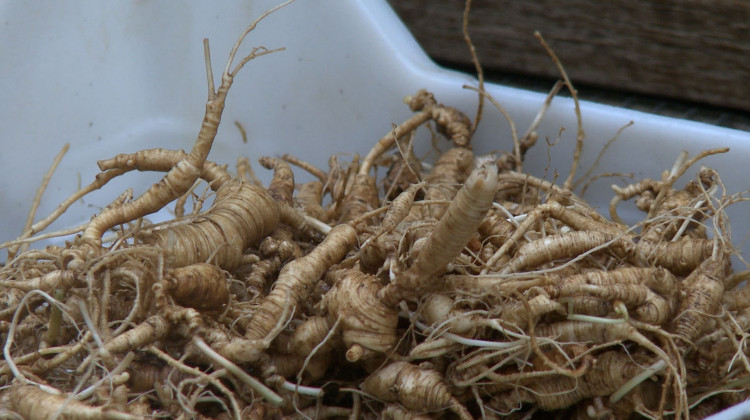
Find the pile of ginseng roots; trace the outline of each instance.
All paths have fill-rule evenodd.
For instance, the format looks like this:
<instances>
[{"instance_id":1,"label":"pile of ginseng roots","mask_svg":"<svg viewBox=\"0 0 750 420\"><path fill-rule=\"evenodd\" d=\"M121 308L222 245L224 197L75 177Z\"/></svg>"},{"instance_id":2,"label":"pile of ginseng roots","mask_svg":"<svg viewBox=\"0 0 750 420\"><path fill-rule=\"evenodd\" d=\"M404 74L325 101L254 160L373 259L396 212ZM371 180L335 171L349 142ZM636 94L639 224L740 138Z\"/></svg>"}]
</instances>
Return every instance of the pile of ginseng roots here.
<instances>
[{"instance_id":1,"label":"pile of ginseng roots","mask_svg":"<svg viewBox=\"0 0 750 420\"><path fill-rule=\"evenodd\" d=\"M607 218L564 186L517 171L535 136L520 138L513 153L478 157L471 149L472 122L422 90L407 100L414 116L385 134L365 157L341 164L334 149L326 172L292 156L261 158L260 164L274 173L269 186L258 183L247 160L240 160L235 176L195 151L146 150L101 161L95 188L131 170L178 171L190 162L198 169L184 180L170 173L154 189L167 186L176 190L175 220L151 226L142 216L171 202L151 196L139 201L123 193L64 246L18 251L22 242L14 243L0 272L0 334L4 354L0 372L0 415L10 418L358 418L369 419L470 418L700 418L745 399L750 369L746 345L750 316L744 273L733 273L726 206L732 203L714 170L703 167L679 189L674 182L705 153L690 159L683 155L659 180L647 179L616 188ZM412 132L426 123L445 148L430 165L414 154ZM616 211L619 202L633 200L644 219L631 227L621 223ZM296 185L293 171L311 172L314 181Z\"/></svg>"}]
</instances>

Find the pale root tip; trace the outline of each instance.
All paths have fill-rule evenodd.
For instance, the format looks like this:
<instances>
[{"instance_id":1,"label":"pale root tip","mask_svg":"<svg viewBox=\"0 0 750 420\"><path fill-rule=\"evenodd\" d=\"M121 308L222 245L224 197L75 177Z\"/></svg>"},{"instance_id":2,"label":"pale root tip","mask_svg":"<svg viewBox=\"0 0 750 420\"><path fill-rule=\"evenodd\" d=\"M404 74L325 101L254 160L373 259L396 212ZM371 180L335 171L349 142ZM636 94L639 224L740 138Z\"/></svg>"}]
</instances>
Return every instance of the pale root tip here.
<instances>
[{"instance_id":1,"label":"pale root tip","mask_svg":"<svg viewBox=\"0 0 750 420\"><path fill-rule=\"evenodd\" d=\"M363 355L365 350L362 346L358 344L354 344L347 350L346 355L345 354L346 358L349 362L355 362L359 360L362 356Z\"/></svg>"},{"instance_id":2,"label":"pale root tip","mask_svg":"<svg viewBox=\"0 0 750 420\"><path fill-rule=\"evenodd\" d=\"M498 167L493 163L487 163L473 170L469 177L466 179L465 184L466 188L473 189L496 189L498 184Z\"/></svg>"}]
</instances>

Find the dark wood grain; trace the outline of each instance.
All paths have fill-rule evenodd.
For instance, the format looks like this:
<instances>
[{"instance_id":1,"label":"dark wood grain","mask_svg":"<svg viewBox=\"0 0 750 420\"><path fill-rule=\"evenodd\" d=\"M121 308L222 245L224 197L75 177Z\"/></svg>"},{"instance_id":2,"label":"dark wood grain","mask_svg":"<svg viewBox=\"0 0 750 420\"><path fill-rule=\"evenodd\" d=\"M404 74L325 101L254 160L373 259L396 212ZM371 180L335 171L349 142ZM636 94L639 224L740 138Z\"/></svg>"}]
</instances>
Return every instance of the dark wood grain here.
<instances>
[{"instance_id":1,"label":"dark wood grain","mask_svg":"<svg viewBox=\"0 0 750 420\"><path fill-rule=\"evenodd\" d=\"M607 1L585 0L474 0L470 17L470 33L481 61L486 69L540 76L557 77L558 73L548 56L533 35L535 30L540 31L562 61L573 82L745 110L750 110L750 0L613 0ZM391 4L429 54L438 61L461 65L470 65L470 57L461 32L461 20L464 0L391 0Z\"/></svg>"}]
</instances>

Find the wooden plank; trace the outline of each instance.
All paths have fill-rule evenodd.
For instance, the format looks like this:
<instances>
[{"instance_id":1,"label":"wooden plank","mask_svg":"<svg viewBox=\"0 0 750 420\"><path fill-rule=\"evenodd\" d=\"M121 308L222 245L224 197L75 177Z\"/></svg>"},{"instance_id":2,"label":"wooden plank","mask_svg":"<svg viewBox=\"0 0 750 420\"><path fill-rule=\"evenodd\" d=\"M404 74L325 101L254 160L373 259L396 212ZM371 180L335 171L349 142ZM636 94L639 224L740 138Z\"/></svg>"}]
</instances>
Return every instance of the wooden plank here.
<instances>
[{"instance_id":1,"label":"wooden plank","mask_svg":"<svg viewBox=\"0 0 750 420\"><path fill-rule=\"evenodd\" d=\"M574 83L582 84L660 96L746 110L750 110L750 0L558 0L474 0L470 17L470 33L480 59L485 69L547 77L559 77L555 67L532 33L538 29L560 58ZM470 66L470 57L461 32L461 22L464 0L391 0L391 4L429 54L438 61Z\"/></svg>"}]
</instances>

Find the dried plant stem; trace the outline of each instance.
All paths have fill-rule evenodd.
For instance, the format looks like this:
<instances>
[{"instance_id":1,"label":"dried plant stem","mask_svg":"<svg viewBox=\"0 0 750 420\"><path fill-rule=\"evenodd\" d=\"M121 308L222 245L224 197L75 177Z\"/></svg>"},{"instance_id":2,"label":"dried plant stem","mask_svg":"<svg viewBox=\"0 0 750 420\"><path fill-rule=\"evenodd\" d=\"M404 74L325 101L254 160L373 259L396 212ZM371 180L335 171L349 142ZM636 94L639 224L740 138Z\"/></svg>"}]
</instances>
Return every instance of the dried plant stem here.
<instances>
[{"instance_id":1,"label":"dried plant stem","mask_svg":"<svg viewBox=\"0 0 750 420\"><path fill-rule=\"evenodd\" d=\"M202 351L214 362L220 365L226 369L257 392L271 404L279 406L283 404L283 399L270 389L238 367L238 366L225 358L215 351L202 340L198 337L193 337L193 343Z\"/></svg>"},{"instance_id":2,"label":"dried plant stem","mask_svg":"<svg viewBox=\"0 0 750 420\"><path fill-rule=\"evenodd\" d=\"M66 142L61 150L54 159L52 164L44 176L40 185L36 192L21 235L18 239L28 238L32 234L31 232L32 224L42 197L54 173L62 159L69 149L70 144ZM8 258L11 259L19 252L23 252L27 249L28 243L23 243L20 248L12 247L8 249Z\"/></svg>"},{"instance_id":3,"label":"dried plant stem","mask_svg":"<svg viewBox=\"0 0 750 420\"><path fill-rule=\"evenodd\" d=\"M585 134L583 127L577 90L574 87L556 54L543 38L538 31L533 34L539 41L545 49L562 76L566 86L570 93L575 105L575 111L577 123L576 142L570 172L564 183L563 188L570 190L573 184L573 179L576 173L582 151Z\"/></svg>"},{"instance_id":4,"label":"dried plant stem","mask_svg":"<svg viewBox=\"0 0 750 420\"><path fill-rule=\"evenodd\" d=\"M730 148L725 147L723 148L716 148L702 151L679 167L676 171L672 171L667 179L663 184L659 192L650 207L647 217L649 219L655 217L656 213L665 199L667 193L675 182L694 164L698 161L708 156L716 154L727 153Z\"/></svg>"},{"instance_id":5,"label":"dried plant stem","mask_svg":"<svg viewBox=\"0 0 750 420\"><path fill-rule=\"evenodd\" d=\"M462 21L462 30L465 43L466 43L472 58L472 62L477 73L478 83L477 88L479 92L484 92L484 72L477 55L476 50L469 34L469 17L471 6L471 0L466 0ZM478 97L477 109L475 119L472 125L472 135L481 120L484 103L484 95L480 94Z\"/></svg>"}]
</instances>

